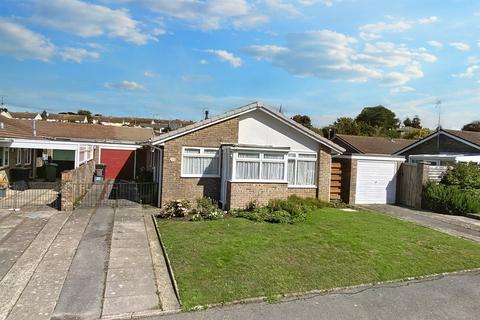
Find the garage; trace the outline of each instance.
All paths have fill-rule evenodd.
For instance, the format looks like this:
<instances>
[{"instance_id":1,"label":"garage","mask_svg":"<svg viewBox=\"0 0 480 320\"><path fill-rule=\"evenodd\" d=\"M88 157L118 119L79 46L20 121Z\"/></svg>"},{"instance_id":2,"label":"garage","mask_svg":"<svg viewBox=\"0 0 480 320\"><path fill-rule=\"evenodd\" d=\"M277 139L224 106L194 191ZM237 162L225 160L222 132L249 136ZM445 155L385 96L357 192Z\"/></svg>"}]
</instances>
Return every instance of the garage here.
<instances>
[{"instance_id":1,"label":"garage","mask_svg":"<svg viewBox=\"0 0 480 320\"><path fill-rule=\"evenodd\" d=\"M396 197L396 183L397 163L396 161L374 160L357 160L357 178L355 199L357 204L376 204L395 203Z\"/></svg>"},{"instance_id":2,"label":"garage","mask_svg":"<svg viewBox=\"0 0 480 320\"><path fill-rule=\"evenodd\" d=\"M115 149L103 148L103 146L100 150L100 163L105 164L106 166L105 178L108 179L121 180L133 180L135 176L135 150Z\"/></svg>"}]
</instances>

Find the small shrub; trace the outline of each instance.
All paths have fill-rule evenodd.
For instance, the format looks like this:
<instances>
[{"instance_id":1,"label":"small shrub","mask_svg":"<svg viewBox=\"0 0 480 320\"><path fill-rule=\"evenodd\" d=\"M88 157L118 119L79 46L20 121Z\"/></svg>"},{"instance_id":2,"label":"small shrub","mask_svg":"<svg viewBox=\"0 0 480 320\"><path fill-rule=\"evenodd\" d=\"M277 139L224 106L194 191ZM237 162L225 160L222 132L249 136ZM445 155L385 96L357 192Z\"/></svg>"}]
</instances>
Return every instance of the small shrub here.
<instances>
[{"instance_id":1,"label":"small shrub","mask_svg":"<svg viewBox=\"0 0 480 320\"><path fill-rule=\"evenodd\" d=\"M184 217L188 215L191 207L191 205L189 201L185 199L179 199L175 200L172 200L166 203L165 207L159 215L159 217L164 218L180 217Z\"/></svg>"},{"instance_id":2,"label":"small shrub","mask_svg":"<svg viewBox=\"0 0 480 320\"><path fill-rule=\"evenodd\" d=\"M480 213L480 190L472 189L461 189L456 185L446 185L433 182L428 182L423 191L422 196L423 197L422 206L426 209L442 213L458 215L464 215L467 213Z\"/></svg>"},{"instance_id":3,"label":"small shrub","mask_svg":"<svg viewBox=\"0 0 480 320\"><path fill-rule=\"evenodd\" d=\"M449 168L446 173L443 177L441 181L442 184L452 186L456 186L461 189L480 189L480 165L473 163L456 163L453 167Z\"/></svg>"},{"instance_id":4,"label":"small shrub","mask_svg":"<svg viewBox=\"0 0 480 320\"><path fill-rule=\"evenodd\" d=\"M259 207L258 204L259 203L255 200L253 200L248 203L247 204L245 208L245 211L253 212L254 211Z\"/></svg>"},{"instance_id":5,"label":"small shrub","mask_svg":"<svg viewBox=\"0 0 480 320\"><path fill-rule=\"evenodd\" d=\"M208 197L197 199L197 207L193 211L194 215L192 217L191 221L208 220L216 220L224 218L224 212L218 207L218 203L214 200Z\"/></svg>"}]
</instances>

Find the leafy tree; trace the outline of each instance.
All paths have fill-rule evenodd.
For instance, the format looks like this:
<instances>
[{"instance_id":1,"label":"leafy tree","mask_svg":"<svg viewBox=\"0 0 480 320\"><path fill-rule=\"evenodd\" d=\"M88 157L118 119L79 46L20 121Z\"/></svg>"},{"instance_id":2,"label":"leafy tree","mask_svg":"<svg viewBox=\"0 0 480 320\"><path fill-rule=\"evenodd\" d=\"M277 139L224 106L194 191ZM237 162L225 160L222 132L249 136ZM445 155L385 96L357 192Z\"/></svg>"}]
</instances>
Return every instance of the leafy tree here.
<instances>
[{"instance_id":1,"label":"leafy tree","mask_svg":"<svg viewBox=\"0 0 480 320\"><path fill-rule=\"evenodd\" d=\"M45 110L44 109L40 115L42 119L43 120L47 120L48 116L48 112Z\"/></svg>"},{"instance_id":2,"label":"leafy tree","mask_svg":"<svg viewBox=\"0 0 480 320\"><path fill-rule=\"evenodd\" d=\"M422 129L421 120L418 115L414 115L416 116L412 119L412 122L411 127L418 129Z\"/></svg>"},{"instance_id":3,"label":"leafy tree","mask_svg":"<svg viewBox=\"0 0 480 320\"><path fill-rule=\"evenodd\" d=\"M410 132L404 134L403 137L403 138L408 139L421 139L426 137L433 133L432 132L430 129L426 128L420 128L422 129L417 129Z\"/></svg>"},{"instance_id":4,"label":"leafy tree","mask_svg":"<svg viewBox=\"0 0 480 320\"><path fill-rule=\"evenodd\" d=\"M474 121L472 122L467 124L463 126L462 130L467 131L471 131L480 132L480 121Z\"/></svg>"},{"instance_id":5,"label":"leafy tree","mask_svg":"<svg viewBox=\"0 0 480 320\"><path fill-rule=\"evenodd\" d=\"M404 126L407 127L412 127L412 121L408 116L403 122Z\"/></svg>"},{"instance_id":6,"label":"leafy tree","mask_svg":"<svg viewBox=\"0 0 480 320\"><path fill-rule=\"evenodd\" d=\"M311 118L309 116L305 115L302 115L298 114L294 116L293 115L292 120L293 120L302 125L310 129L314 128L313 127L311 122Z\"/></svg>"},{"instance_id":7,"label":"leafy tree","mask_svg":"<svg viewBox=\"0 0 480 320\"><path fill-rule=\"evenodd\" d=\"M456 186L461 189L475 189L480 190L480 165L473 163L458 163L451 167L443 177L441 181L442 184Z\"/></svg>"},{"instance_id":8,"label":"leafy tree","mask_svg":"<svg viewBox=\"0 0 480 320\"><path fill-rule=\"evenodd\" d=\"M83 115L87 117L87 121L88 123L92 123L93 122L93 118L92 113L88 110L78 110L77 113L79 115Z\"/></svg>"},{"instance_id":9,"label":"leafy tree","mask_svg":"<svg viewBox=\"0 0 480 320\"><path fill-rule=\"evenodd\" d=\"M399 127L399 121L396 117L395 113L388 109L380 105L375 107L365 107L357 117L355 120L358 122L363 122L373 127L376 127L388 129L395 129Z\"/></svg>"}]
</instances>

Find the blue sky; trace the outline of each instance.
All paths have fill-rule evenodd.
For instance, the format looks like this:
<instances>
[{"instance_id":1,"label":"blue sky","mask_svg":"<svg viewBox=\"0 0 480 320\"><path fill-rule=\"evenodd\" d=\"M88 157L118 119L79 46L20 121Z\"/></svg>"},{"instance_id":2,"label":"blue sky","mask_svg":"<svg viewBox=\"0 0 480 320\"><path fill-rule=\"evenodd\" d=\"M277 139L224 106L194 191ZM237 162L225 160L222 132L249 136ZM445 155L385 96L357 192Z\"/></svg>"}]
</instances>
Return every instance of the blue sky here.
<instances>
[{"instance_id":1,"label":"blue sky","mask_svg":"<svg viewBox=\"0 0 480 320\"><path fill-rule=\"evenodd\" d=\"M309 114L317 126L327 125L340 116L355 116L363 107L382 104L390 108L401 118L418 114L427 126L435 127L437 120L436 100L442 100L442 125L447 128L459 128L466 123L480 118L480 3L476 1L454 1L294 0L222 1L178 0L111 0L89 1L70 0L26 1L3 0L0 4L0 93L8 96L6 100L10 110L74 111L83 108L107 115L152 116L162 118L200 119L205 108L214 114L257 100L276 107L281 105L288 115Z\"/></svg>"}]
</instances>

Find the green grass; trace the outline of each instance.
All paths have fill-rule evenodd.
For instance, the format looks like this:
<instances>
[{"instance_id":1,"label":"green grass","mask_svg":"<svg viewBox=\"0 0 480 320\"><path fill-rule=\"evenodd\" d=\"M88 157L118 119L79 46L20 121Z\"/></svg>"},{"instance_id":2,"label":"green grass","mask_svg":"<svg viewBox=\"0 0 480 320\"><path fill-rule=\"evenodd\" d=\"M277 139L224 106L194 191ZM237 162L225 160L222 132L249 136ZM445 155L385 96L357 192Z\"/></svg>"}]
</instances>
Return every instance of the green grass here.
<instances>
[{"instance_id":1,"label":"green grass","mask_svg":"<svg viewBox=\"0 0 480 320\"><path fill-rule=\"evenodd\" d=\"M382 215L368 212L344 212L337 209L330 208L317 210L309 214L306 222L292 225L259 223L237 218L214 221L193 222L174 220L159 220L159 228L175 274L184 308L189 309L197 305L226 302L251 297L264 296L271 297L280 294L361 284L480 267L480 245L419 226Z\"/></svg>"}]
</instances>

